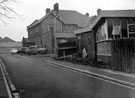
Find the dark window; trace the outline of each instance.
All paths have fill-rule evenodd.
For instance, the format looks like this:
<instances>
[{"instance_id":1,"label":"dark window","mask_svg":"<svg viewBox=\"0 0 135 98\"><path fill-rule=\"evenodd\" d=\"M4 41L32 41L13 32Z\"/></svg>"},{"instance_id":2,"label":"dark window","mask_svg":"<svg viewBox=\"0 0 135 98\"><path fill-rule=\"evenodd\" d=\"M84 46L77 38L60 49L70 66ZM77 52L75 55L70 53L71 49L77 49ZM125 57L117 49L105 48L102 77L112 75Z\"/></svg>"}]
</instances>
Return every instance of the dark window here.
<instances>
[{"instance_id":1,"label":"dark window","mask_svg":"<svg viewBox=\"0 0 135 98\"><path fill-rule=\"evenodd\" d=\"M128 24L134 24L135 22L135 18L128 18Z\"/></svg>"},{"instance_id":2,"label":"dark window","mask_svg":"<svg viewBox=\"0 0 135 98\"><path fill-rule=\"evenodd\" d=\"M49 24L48 27L48 31L53 31L54 29L54 25L53 24Z\"/></svg>"},{"instance_id":3,"label":"dark window","mask_svg":"<svg viewBox=\"0 0 135 98\"><path fill-rule=\"evenodd\" d=\"M128 18L128 29L129 37L134 37L135 35L135 18Z\"/></svg>"},{"instance_id":4,"label":"dark window","mask_svg":"<svg viewBox=\"0 0 135 98\"><path fill-rule=\"evenodd\" d=\"M112 34L113 26L113 19L109 18L107 19L108 27L108 39L112 38Z\"/></svg>"},{"instance_id":5,"label":"dark window","mask_svg":"<svg viewBox=\"0 0 135 98\"><path fill-rule=\"evenodd\" d=\"M122 34L122 38L127 37L128 36L127 29L127 18L121 18L121 24Z\"/></svg>"},{"instance_id":6,"label":"dark window","mask_svg":"<svg viewBox=\"0 0 135 98\"><path fill-rule=\"evenodd\" d=\"M129 27L129 32L134 32L135 34L135 24L130 24Z\"/></svg>"}]
</instances>

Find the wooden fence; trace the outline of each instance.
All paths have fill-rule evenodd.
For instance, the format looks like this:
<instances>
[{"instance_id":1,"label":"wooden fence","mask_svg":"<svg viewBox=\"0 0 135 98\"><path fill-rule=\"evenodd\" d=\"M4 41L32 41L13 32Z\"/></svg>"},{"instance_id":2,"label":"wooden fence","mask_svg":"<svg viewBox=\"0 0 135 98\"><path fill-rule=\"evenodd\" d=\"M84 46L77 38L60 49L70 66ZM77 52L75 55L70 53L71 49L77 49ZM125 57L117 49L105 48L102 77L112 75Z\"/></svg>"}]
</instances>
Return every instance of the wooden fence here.
<instances>
[{"instance_id":1,"label":"wooden fence","mask_svg":"<svg viewBox=\"0 0 135 98\"><path fill-rule=\"evenodd\" d=\"M113 70L117 70L130 73L135 73L135 38L130 38L128 39L120 39L112 40L111 46L112 54L112 58L111 56L112 60L112 66L111 66Z\"/></svg>"}]
</instances>

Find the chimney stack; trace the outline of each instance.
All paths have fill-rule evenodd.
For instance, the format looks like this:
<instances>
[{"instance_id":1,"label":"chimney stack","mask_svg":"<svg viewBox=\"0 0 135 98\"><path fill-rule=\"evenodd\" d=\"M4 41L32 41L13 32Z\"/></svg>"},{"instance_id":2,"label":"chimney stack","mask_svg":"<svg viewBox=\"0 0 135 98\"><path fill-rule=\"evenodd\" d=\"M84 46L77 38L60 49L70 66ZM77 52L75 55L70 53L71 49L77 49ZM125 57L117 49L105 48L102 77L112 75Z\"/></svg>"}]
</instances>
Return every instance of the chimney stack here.
<instances>
[{"instance_id":1,"label":"chimney stack","mask_svg":"<svg viewBox=\"0 0 135 98\"><path fill-rule=\"evenodd\" d=\"M58 11L59 9L59 5L60 4L56 3L54 5L54 11Z\"/></svg>"},{"instance_id":2,"label":"chimney stack","mask_svg":"<svg viewBox=\"0 0 135 98\"><path fill-rule=\"evenodd\" d=\"M101 9L97 9L97 15L99 15L100 14L102 10Z\"/></svg>"},{"instance_id":3,"label":"chimney stack","mask_svg":"<svg viewBox=\"0 0 135 98\"><path fill-rule=\"evenodd\" d=\"M46 8L46 13L47 15L50 11L50 8Z\"/></svg>"},{"instance_id":4,"label":"chimney stack","mask_svg":"<svg viewBox=\"0 0 135 98\"><path fill-rule=\"evenodd\" d=\"M88 12L84 15L88 17L89 17L89 13Z\"/></svg>"}]
</instances>

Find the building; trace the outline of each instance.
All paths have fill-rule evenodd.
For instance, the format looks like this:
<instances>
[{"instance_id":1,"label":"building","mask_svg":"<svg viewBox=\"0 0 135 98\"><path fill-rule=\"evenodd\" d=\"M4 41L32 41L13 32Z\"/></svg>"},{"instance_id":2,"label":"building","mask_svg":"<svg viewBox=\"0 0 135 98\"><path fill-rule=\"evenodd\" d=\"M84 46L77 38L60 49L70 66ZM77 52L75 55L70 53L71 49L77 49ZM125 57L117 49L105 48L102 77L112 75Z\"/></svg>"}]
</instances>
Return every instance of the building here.
<instances>
[{"instance_id":1,"label":"building","mask_svg":"<svg viewBox=\"0 0 135 98\"><path fill-rule=\"evenodd\" d=\"M92 33L92 29L91 31L88 27L93 23L96 18L96 16L92 16L90 17L89 17L84 26L84 28L78 29L74 31L74 33L77 37L78 44L79 48L79 52L83 53L84 48L85 49L87 54L88 59L95 59L95 46L94 37L94 33Z\"/></svg>"},{"instance_id":2,"label":"building","mask_svg":"<svg viewBox=\"0 0 135 98\"><path fill-rule=\"evenodd\" d=\"M35 42L36 45L46 45L47 48L49 53L55 53L58 47L57 43L58 43L57 39L61 39L62 40L66 38L67 39L74 38L74 36L73 31L79 28L85 27L84 26L84 25L88 18L88 16L86 16L76 11L72 10L61 10L59 9L59 5L58 3L54 4L54 7L51 11L48 7L46 10L46 14L41 18L42 19L36 20L27 27L28 33L28 39L29 39L34 42ZM59 35L63 35L59 37Z\"/></svg>"},{"instance_id":3,"label":"building","mask_svg":"<svg viewBox=\"0 0 135 98\"><path fill-rule=\"evenodd\" d=\"M98 9L97 12L97 16L93 23L90 26L83 29L83 32L90 31L94 34L95 50L96 59L99 61L102 61L107 63L111 69L116 70L118 70L126 72L135 72L135 68L134 63L135 59L134 52L135 54L134 48L135 50L135 10L104 10Z\"/></svg>"}]
</instances>

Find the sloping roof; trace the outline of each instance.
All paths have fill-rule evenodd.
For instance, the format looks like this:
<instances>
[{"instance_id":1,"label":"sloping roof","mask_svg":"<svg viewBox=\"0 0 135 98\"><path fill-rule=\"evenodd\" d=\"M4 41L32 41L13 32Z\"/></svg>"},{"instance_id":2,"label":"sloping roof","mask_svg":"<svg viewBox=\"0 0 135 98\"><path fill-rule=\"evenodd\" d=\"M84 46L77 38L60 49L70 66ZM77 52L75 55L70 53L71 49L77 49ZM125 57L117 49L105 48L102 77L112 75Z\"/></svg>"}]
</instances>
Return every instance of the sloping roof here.
<instances>
[{"instance_id":1,"label":"sloping roof","mask_svg":"<svg viewBox=\"0 0 135 98\"><path fill-rule=\"evenodd\" d=\"M38 20L37 19L31 23L28 27L28 28L33 26L38 23Z\"/></svg>"},{"instance_id":2,"label":"sloping roof","mask_svg":"<svg viewBox=\"0 0 135 98\"><path fill-rule=\"evenodd\" d=\"M76 11L70 10L60 10L58 14L59 16L65 24L76 24L80 27L84 27L86 20L87 22L88 17Z\"/></svg>"},{"instance_id":3,"label":"sloping roof","mask_svg":"<svg viewBox=\"0 0 135 98\"><path fill-rule=\"evenodd\" d=\"M15 41L8 37L3 37L5 38L0 38L0 42L15 42Z\"/></svg>"},{"instance_id":4,"label":"sloping roof","mask_svg":"<svg viewBox=\"0 0 135 98\"><path fill-rule=\"evenodd\" d=\"M59 10L58 13L59 19L60 19L66 24L76 24L80 27L84 27L86 20L87 22L88 17L76 11L70 10ZM30 28L40 23L45 19L51 14L53 14L55 16L57 15L54 13L57 13L53 10L47 14L40 19L38 20L33 22L32 24L27 27Z\"/></svg>"},{"instance_id":5,"label":"sloping roof","mask_svg":"<svg viewBox=\"0 0 135 98\"><path fill-rule=\"evenodd\" d=\"M77 37L72 33L56 33L56 38L72 38Z\"/></svg>"},{"instance_id":6,"label":"sloping roof","mask_svg":"<svg viewBox=\"0 0 135 98\"><path fill-rule=\"evenodd\" d=\"M98 15L92 24L87 27L84 28L80 30L83 34L83 32L91 31L93 27L97 24L100 19L104 17L135 17L135 10L101 10L100 14ZM76 32L75 34L77 34Z\"/></svg>"},{"instance_id":7,"label":"sloping roof","mask_svg":"<svg viewBox=\"0 0 135 98\"><path fill-rule=\"evenodd\" d=\"M89 31L89 28L86 27L89 27L91 24L92 26L92 24L95 20L96 19L96 15L89 17L84 26L84 28L78 29L74 31L74 34L79 34L84 32L85 31Z\"/></svg>"}]
</instances>

